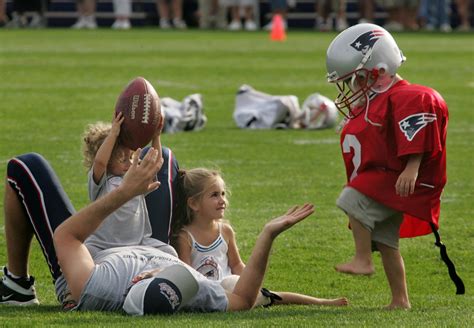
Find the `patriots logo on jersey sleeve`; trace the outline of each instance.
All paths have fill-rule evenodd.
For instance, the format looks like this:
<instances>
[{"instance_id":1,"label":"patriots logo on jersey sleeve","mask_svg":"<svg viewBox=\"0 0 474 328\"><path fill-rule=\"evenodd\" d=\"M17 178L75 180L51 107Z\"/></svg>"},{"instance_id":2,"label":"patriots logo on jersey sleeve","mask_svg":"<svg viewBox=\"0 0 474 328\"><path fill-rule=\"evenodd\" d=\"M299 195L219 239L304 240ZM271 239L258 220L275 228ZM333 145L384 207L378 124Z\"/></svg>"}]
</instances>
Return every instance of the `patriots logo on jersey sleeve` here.
<instances>
[{"instance_id":1,"label":"patriots logo on jersey sleeve","mask_svg":"<svg viewBox=\"0 0 474 328\"><path fill-rule=\"evenodd\" d=\"M412 141L416 134L429 124L437 119L436 114L432 113L419 113L408 116L399 122L399 126L401 130L404 134L408 141Z\"/></svg>"},{"instance_id":2,"label":"patriots logo on jersey sleeve","mask_svg":"<svg viewBox=\"0 0 474 328\"><path fill-rule=\"evenodd\" d=\"M349 45L352 47L357 51L359 51L364 55L371 49L380 37L384 35L384 31L382 30L372 30L361 35L354 41Z\"/></svg>"}]
</instances>

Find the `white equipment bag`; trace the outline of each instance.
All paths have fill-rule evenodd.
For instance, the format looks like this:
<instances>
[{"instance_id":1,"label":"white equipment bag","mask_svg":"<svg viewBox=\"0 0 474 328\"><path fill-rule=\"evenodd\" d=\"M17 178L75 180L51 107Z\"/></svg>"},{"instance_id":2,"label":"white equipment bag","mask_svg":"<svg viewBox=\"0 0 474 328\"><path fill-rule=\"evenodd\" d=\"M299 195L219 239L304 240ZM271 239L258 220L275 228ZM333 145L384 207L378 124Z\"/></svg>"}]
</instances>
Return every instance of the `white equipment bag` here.
<instances>
[{"instance_id":1,"label":"white equipment bag","mask_svg":"<svg viewBox=\"0 0 474 328\"><path fill-rule=\"evenodd\" d=\"M274 96L258 91L247 85L242 85L237 92L233 117L238 127L252 129L292 128L302 114L298 101L297 96Z\"/></svg>"},{"instance_id":2,"label":"white equipment bag","mask_svg":"<svg viewBox=\"0 0 474 328\"><path fill-rule=\"evenodd\" d=\"M239 89L236 96L235 110L233 116L237 126L241 128L258 129L290 128L295 129L322 129L334 127L336 125L338 117L338 112L334 102L328 98L317 93L308 96L301 109L297 97L292 95L284 96L274 96L258 91L247 85L242 85Z\"/></svg>"},{"instance_id":3,"label":"white equipment bag","mask_svg":"<svg viewBox=\"0 0 474 328\"><path fill-rule=\"evenodd\" d=\"M204 113L202 98L201 94L193 94L184 98L182 102L176 100L168 97L161 98L161 108L164 119L164 123L163 132L168 133L173 133L183 131L197 131L203 129L207 122L207 118Z\"/></svg>"}]
</instances>

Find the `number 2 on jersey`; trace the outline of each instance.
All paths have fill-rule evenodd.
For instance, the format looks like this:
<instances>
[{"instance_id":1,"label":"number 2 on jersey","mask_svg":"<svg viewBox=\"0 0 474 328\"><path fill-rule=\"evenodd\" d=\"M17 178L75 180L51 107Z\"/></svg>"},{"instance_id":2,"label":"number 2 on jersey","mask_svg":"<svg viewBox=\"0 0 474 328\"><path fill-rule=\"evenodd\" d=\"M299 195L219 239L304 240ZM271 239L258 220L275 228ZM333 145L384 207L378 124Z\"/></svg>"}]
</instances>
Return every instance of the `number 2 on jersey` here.
<instances>
[{"instance_id":1,"label":"number 2 on jersey","mask_svg":"<svg viewBox=\"0 0 474 328\"><path fill-rule=\"evenodd\" d=\"M354 153L354 154L352 158L352 162L354 167L354 169L350 177L350 181L351 181L358 175L357 171L361 163L361 145L356 136L351 134L346 134L348 135L345 135L342 147L344 153L350 153L352 148Z\"/></svg>"}]
</instances>

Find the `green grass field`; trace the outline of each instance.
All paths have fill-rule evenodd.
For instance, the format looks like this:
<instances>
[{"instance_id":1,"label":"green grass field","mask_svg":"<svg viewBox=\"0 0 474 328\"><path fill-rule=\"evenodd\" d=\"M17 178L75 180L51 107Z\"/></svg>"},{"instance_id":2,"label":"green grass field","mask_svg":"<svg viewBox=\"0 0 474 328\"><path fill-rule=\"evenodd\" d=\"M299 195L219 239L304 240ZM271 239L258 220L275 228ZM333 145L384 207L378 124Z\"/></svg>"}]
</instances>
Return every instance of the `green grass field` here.
<instances>
[{"instance_id":1,"label":"green grass field","mask_svg":"<svg viewBox=\"0 0 474 328\"><path fill-rule=\"evenodd\" d=\"M443 95L450 109L450 123L448 131L448 181L442 200L441 235L466 287L466 295L458 297L431 235L401 241L401 250L405 260L412 310L387 312L381 309L389 300L389 291L379 256L375 254L376 274L370 278L341 275L333 270L334 265L349 258L353 252L353 244L346 217L334 205L345 179L337 134L333 131L245 131L237 129L232 118L236 89L244 83L271 94L295 94L302 102L310 93L319 92L331 98L335 96L335 88L325 83L325 51L335 34L308 32L290 32L285 43L270 43L267 33L185 32L164 32L154 29L135 29L127 32L106 30L92 31L51 30L35 31L0 30L0 176L4 177L7 159L24 152L34 151L45 155L57 172L76 209L87 204L87 177L81 162L81 135L87 124L98 120L110 121L118 93L134 76L143 76L152 82L160 95L180 99L192 93L203 94L208 124L202 132L164 135L164 144L171 147L183 168L202 166L220 168L232 192L229 219L234 226L244 262L248 257L257 234L267 219L283 212L291 205L308 201L316 203L317 213L277 239L265 283L268 288L305 293L328 298L346 295L352 304L345 308L282 306L242 313L181 314L170 317L135 318L109 313L61 313L55 298L50 276L36 241L33 242L30 270L37 280L37 292L42 305L34 308L0 307L0 326L94 326L162 326L166 325L219 327L224 326L342 326L473 327L474 251L474 158L473 154L474 126L474 42L473 34L395 34L396 38L408 60L400 70L401 75L412 82L432 86ZM0 214L0 266L6 262L3 214ZM3 199L3 177L0 198Z\"/></svg>"}]
</instances>

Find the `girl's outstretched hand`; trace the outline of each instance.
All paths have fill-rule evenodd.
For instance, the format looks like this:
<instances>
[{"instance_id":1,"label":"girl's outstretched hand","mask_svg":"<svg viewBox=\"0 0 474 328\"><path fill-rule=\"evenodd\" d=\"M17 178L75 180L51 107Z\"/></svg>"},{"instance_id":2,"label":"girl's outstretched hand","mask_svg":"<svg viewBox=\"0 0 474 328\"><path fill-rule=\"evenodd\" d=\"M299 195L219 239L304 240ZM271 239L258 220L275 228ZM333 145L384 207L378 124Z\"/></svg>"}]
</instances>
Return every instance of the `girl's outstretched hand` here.
<instances>
[{"instance_id":1,"label":"girl's outstretched hand","mask_svg":"<svg viewBox=\"0 0 474 328\"><path fill-rule=\"evenodd\" d=\"M305 203L307 204L292 207L283 215L279 217L275 218L270 221L265 225L264 230L270 233L273 239L274 238L284 231L288 229L297 223L303 220L309 216L314 212L314 204Z\"/></svg>"}]
</instances>

